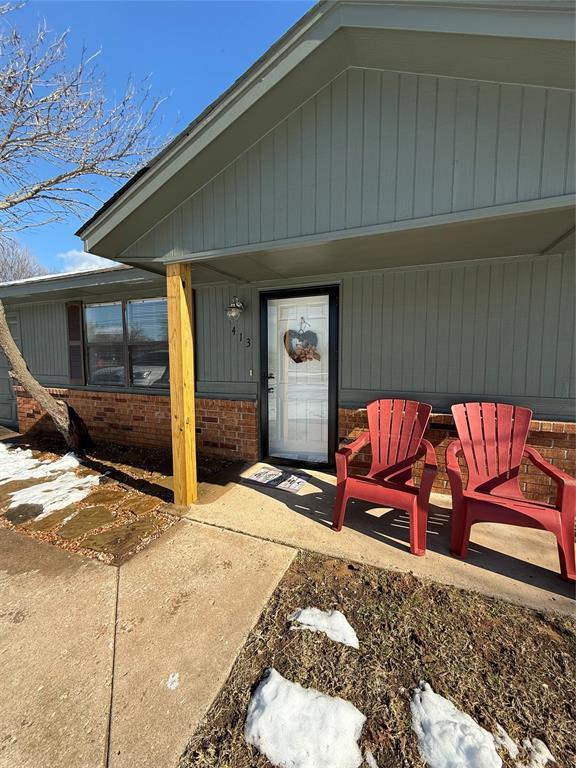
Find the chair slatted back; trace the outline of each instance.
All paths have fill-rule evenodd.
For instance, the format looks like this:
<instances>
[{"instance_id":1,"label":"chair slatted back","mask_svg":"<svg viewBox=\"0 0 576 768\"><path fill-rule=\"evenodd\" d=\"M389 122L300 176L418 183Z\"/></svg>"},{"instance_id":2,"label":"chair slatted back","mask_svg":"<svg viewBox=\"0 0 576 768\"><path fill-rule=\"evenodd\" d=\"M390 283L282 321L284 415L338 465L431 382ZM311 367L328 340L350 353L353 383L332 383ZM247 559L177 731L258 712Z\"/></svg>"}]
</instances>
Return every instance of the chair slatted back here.
<instances>
[{"instance_id":1,"label":"chair slatted back","mask_svg":"<svg viewBox=\"0 0 576 768\"><path fill-rule=\"evenodd\" d=\"M532 414L530 409L506 404L486 403L466 403L455 405L451 409L469 473L468 487L472 488L491 480L501 483L517 478L529 430Z\"/></svg>"},{"instance_id":2,"label":"chair slatted back","mask_svg":"<svg viewBox=\"0 0 576 768\"><path fill-rule=\"evenodd\" d=\"M367 410L371 444L372 448L372 462L371 473L375 473L413 457L418 451L432 408L429 404L409 400L393 399L384 399L371 402L367 406Z\"/></svg>"}]
</instances>

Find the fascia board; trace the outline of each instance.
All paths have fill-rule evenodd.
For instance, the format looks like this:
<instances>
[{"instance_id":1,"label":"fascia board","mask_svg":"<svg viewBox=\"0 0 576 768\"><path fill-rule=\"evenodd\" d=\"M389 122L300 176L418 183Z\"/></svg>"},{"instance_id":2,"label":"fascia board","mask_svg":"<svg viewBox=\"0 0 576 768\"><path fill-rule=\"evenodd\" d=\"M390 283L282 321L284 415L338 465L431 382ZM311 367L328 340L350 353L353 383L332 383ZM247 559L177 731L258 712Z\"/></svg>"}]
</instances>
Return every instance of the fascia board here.
<instances>
[{"instance_id":1,"label":"fascia board","mask_svg":"<svg viewBox=\"0 0 576 768\"><path fill-rule=\"evenodd\" d=\"M174 175L205 149L215 138L227 129L252 105L302 62L340 27L340 6L324 12L319 22L315 16L296 39L289 41L246 80L210 112L208 116L176 144L119 198L92 223L80 232L88 251L140 205L143 197L147 198L159 189Z\"/></svg>"},{"instance_id":2,"label":"fascia board","mask_svg":"<svg viewBox=\"0 0 576 768\"><path fill-rule=\"evenodd\" d=\"M451 33L459 34L568 41L573 42L574 12L563 4L560 9L556 3L520 6L501 4L425 3L381 3L346 3L341 6L341 22L343 26L412 31Z\"/></svg>"}]
</instances>

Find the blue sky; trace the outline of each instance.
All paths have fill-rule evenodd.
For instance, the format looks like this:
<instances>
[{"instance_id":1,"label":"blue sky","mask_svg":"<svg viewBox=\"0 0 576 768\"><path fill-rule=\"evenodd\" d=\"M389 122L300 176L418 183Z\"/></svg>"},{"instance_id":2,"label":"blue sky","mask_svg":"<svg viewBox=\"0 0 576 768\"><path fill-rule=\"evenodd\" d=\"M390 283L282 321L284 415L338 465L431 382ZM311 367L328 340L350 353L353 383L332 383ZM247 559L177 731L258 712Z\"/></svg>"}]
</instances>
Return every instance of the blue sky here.
<instances>
[{"instance_id":1,"label":"blue sky","mask_svg":"<svg viewBox=\"0 0 576 768\"><path fill-rule=\"evenodd\" d=\"M101 49L99 65L106 78L106 88L110 95L122 92L130 75L140 79L150 74L154 95L169 96L161 107L162 123L160 131L175 134L181 130L240 75L299 18L315 3L311 0L191 0L161 1L125 0L52 2L48 0L33 0L18 12L18 27L24 31L33 29L43 18L54 33L70 29L69 52L71 61L75 61L83 45L90 52ZM68 222L21 232L18 237L50 271L57 272L89 265L79 253L82 249L81 241L73 234L81 222L72 216ZM102 179L102 197L107 198L115 189Z\"/></svg>"}]
</instances>

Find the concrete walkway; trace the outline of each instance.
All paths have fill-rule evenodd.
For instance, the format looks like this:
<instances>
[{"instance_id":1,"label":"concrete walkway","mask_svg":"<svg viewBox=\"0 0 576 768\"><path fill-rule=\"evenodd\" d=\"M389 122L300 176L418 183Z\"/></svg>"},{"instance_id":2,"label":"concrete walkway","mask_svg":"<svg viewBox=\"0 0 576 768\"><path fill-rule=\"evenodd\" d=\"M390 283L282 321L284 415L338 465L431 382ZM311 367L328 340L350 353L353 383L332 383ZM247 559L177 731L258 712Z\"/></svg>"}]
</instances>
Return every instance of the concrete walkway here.
<instances>
[{"instance_id":1,"label":"concrete walkway","mask_svg":"<svg viewBox=\"0 0 576 768\"><path fill-rule=\"evenodd\" d=\"M402 513L351 503L342 533L330 530L335 478L322 472L310 472L308 485L297 495L248 484L235 477L213 485L202 484L199 504L178 511L184 519L119 569L69 553L3 528L0 534L0 768L175 768L189 738L219 691L252 627L299 548L398 570L506 599L536 609L574 613L573 587L559 580L555 541L543 532L489 525L475 527L469 560L462 562L448 556L449 499L436 495L431 509L427 557L417 559L409 554L407 519Z\"/></svg>"},{"instance_id":2,"label":"concrete walkway","mask_svg":"<svg viewBox=\"0 0 576 768\"><path fill-rule=\"evenodd\" d=\"M107 765L116 768L168 768L175 766L189 738L220 688L248 634L295 554L293 549L198 524L180 521L158 540L119 569L73 555L6 529L0 529L0 664L2 670L0 696L0 768L100 768Z\"/></svg>"},{"instance_id":3,"label":"concrete walkway","mask_svg":"<svg viewBox=\"0 0 576 768\"><path fill-rule=\"evenodd\" d=\"M68 553L6 529L0 529L0 764L3 768L29 768L65 766L72 768L88 768L105 764L112 668L117 576L116 569Z\"/></svg>"},{"instance_id":4,"label":"concrete walkway","mask_svg":"<svg viewBox=\"0 0 576 768\"><path fill-rule=\"evenodd\" d=\"M349 501L344 529L337 534L331 528L335 491L335 477L328 473L313 470L299 473L309 479L298 495L247 482L246 478L261 464L243 469L242 478L233 475L225 485L202 484L199 502L181 513L187 518L292 546L385 568L412 572L417 576L494 596L537 610L554 610L571 615L575 614L574 585L560 579L556 539L546 532L506 525L480 524L473 527L468 558L464 562L449 555L450 516L450 497L433 493L428 526L428 550L425 557L411 556L408 545L409 531L407 514L395 510L373 508L363 502Z\"/></svg>"}]
</instances>

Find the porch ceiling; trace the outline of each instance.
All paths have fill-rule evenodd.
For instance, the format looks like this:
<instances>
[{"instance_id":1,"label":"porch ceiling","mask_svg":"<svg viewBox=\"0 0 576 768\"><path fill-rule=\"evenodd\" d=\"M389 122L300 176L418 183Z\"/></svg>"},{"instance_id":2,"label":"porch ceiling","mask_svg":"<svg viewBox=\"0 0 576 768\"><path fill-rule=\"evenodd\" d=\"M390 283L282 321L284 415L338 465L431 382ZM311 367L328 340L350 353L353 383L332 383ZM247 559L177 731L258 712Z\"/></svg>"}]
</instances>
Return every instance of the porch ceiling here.
<instances>
[{"instance_id":1,"label":"porch ceiling","mask_svg":"<svg viewBox=\"0 0 576 768\"><path fill-rule=\"evenodd\" d=\"M258 249L247 248L242 252L212 254L192 258L194 284L233 280L253 282L304 278L350 272L487 258L504 257L567 250L574 247L574 210L571 205L556 209L452 223L425 223L415 228L412 221L409 229L377 232L362 235L346 234L334 239L311 238Z\"/></svg>"}]
</instances>

